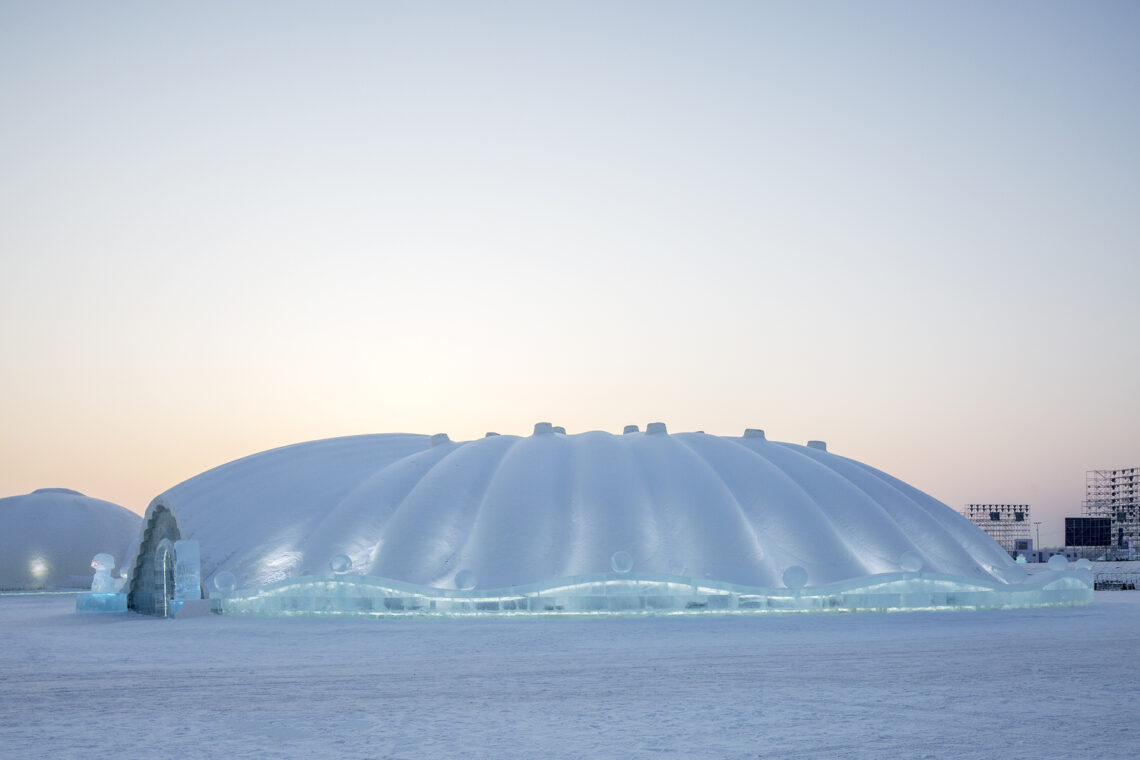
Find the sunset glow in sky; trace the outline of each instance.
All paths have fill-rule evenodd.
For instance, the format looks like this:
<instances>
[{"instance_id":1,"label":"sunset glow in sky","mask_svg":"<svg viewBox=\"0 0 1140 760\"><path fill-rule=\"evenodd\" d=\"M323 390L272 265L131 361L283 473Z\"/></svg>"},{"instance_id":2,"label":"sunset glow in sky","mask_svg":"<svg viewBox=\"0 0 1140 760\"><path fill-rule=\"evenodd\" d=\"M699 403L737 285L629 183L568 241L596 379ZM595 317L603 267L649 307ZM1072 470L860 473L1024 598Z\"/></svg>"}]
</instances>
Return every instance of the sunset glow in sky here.
<instances>
[{"instance_id":1,"label":"sunset glow in sky","mask_svg":"<svg viewBox=\"0 0 1140 760\"><path fill-rule=\"evenodd\" d=\"M153 496L201 470L268 448L311 439L370 432L448 433L456 441L496 432L526 434L542 419L576 432L663 420L671 430L734 434L759 426L775 441L827 440L830 450L888 471L959 510L967 502L1030 502L1047 544L1061 541L1062 516L1079 514L1086 469L1140 466L1140 6L1133 2L817 3L718 2L0 3L0 497L64 486L143 512Z\"/></svg>"}]
</instances>

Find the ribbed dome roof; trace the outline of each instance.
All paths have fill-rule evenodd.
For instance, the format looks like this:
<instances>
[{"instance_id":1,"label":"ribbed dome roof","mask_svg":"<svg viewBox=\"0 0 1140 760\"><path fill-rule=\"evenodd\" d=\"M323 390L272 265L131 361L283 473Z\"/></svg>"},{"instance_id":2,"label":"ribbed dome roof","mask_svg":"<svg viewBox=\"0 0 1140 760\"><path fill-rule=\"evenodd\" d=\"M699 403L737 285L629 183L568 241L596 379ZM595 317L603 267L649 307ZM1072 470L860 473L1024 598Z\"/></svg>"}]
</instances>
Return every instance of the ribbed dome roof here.
<instances>
[{"instance_id":1,"label":"ribbed dome roof","mask_svg":"<svg viewBox=\"0 0 1140 760\"><path fill-rule=\"evenodd\" d=\"M240 587L257 585L289 576L325 573L332 555L350 555L354 571L423 585L454 587L457 572L471 571L479 588L498 588L610 570L611 557L620 550L632 555L635 571L674 574L765 587L780 587L782 571L795 564L807 569L809 586L897 570L902 552L917 551L929 571L987 579L1012 562L1003 550L977 527L937 500L874 468L828 452L820 441L804 446L767 441L759 430L737 438L696 433L667 434L661 425L619 436L599 431L567 436L544 424L531 436L492 435L471 442L453 443L444 436L374 435L316 441L261 453L194 477L154 499L150 511L164 506L173 512L184 536L201 541L204 578L224 568L237 574Z\"/></svg>"},{"instance_id":2,"label":"ribbed dome roof","mask_svg":"<svg viewBox=\"0 0 1140 760\"><path fill-rule=\"evenodd\" d=\"M89 564L96 553L111 553L120 564L124 562L126 551L137 534L140 523L138 515L116 504L89 497L67 488L43 488L28 494L0 499L0 578L0 589L77 588L89 586L94 572Z\"/></svg>"}]
</instances>

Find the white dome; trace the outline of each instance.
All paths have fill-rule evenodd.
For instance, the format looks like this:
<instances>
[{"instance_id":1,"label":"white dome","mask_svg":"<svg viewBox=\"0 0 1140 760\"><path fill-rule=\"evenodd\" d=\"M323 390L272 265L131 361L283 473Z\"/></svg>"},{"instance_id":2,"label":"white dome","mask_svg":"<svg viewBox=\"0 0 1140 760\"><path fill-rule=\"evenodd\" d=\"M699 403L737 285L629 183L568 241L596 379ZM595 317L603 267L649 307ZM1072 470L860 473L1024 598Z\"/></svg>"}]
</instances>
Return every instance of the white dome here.
<instances>
[{"instance_id":1,"label":"white dome","mask_svg":"<svg viewBox=\"0 0 1140 760\"><path fill-rule=\"evenodd\" d=\"M0 499L0 589L79 588L89 587L93 576L92 559L98 553L110 553L122 564L132 540L136 538L141 520L138 515L118 505L63 488L44 488L29 494Z\"/></svg>"},{"instance_id":2,"label":"white dome","mask_svg":"<svg viewBox=\"0 0 1140 760\"><path fill-rule=\"evenodd\" d=\"M991 580L1012 562L1003 550L977 527L939 501L867 465L828 452L821 444L803 446L769 441L757 430L739 438L694 433L668 434L661 425L617 436L602 431L567 436L544 424L531 436L491 436L468 442L453 442L441 436L371 435L312 442L261 453L200 474L157 497L148 510L149 520L168 510L183 536L200 540L204 579L223 569L233 572L242 588L290 577L326 573L330 557L345 554L356 572L422 585L456 588L456 574L468 570L482 590L610 571L615 552L629 552L635 572L664 573L763 587L780 587L787 567L804 567L810 586L898 570L902 553L916 552L927 571Z\"/></svg>"}]
</instances>

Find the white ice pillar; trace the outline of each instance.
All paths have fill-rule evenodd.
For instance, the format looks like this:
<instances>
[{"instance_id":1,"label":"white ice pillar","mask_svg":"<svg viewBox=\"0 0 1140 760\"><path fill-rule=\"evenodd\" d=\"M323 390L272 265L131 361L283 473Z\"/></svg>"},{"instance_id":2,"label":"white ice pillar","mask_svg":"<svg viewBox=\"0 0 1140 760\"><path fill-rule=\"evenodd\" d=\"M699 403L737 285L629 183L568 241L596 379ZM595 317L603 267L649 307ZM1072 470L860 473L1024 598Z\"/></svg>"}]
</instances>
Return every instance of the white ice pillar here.
<instances>
[{"instance_id":1,"label":"white ice pillar","mask_svg":"<svg viewBox=\"0 0 1140 760\"><path fill-rule=\"evenodd\" d=\"M200 548L197 540L187 539L174 542L175 564L174 572L175 584L175 592L174 599L179 600L198 600L202 598L201 592Z\"/></svg>"}]
</instances>

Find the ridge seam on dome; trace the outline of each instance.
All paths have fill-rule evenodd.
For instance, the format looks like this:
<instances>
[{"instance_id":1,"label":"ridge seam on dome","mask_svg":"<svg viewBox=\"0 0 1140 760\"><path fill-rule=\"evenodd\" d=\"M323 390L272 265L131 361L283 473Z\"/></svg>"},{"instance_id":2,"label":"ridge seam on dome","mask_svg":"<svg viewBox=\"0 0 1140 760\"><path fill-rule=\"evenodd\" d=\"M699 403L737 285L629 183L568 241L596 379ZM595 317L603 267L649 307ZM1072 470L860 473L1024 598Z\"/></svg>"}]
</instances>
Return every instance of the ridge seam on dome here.
<instances>
[{"instance_id":1,"label":"ridge seam on dome","mask_svg":"<svg viewBox=\"0 0 1140 760\"><path fill-rule=\"evenodd\" d=\"M743 439L724 438L726 442L745 450L764 463L769 470L777 475L797 491L802 494L807 503L814 509L820 519L820 523L826 527L838 545L843 547L847 555L847 560L858 567L863 565L857 550L843 533L836 528L829 513L821 506L816 498L795 478L784 469L758 451L745 444ZM771 442L765 441L763 445L775 445ZM797 557L798 562L806 561L801 557Z\"/></svg>"},{"instance_id":2,"label":"ridge seam on dome","mask_svg":"<svg viewBox=\"0 0 1140 760\"><path fill-rule=\"evenodd\" d=\"M829 454L830 459L825 459L824 455L829 453L821 450L796 451L831 472L861 494L865 502L881 514L897 533L897 537L910 546L909 550L924 555L930 554L932 544L928 543L921 546L915 543L909 531L903 529L895 515L884 507L881 501L845 473L833 466L832 461L851 461L833 454ZM898 557L877 555L885 563L892 566L897 565ZM916 506L911 498L896 492L906 503Z\"/></svg>"},{"instance_id":3,"label":"ridge seam on dome","mask_svg":"<svg viewBox=\"0 0 1140 760\"><path fill-rule=\"evenodd\" d=\"M364 539L361 543L370 547L369 568L377 562L376 549L384 540L388 527L404 513L405 507L429 477L444 463L466 447L468 442L456 442L448 441L431 445L425 452L421 452L405 457L397 461L405 461L414 456L418 456L428 452L435 452L439 453L410 485L399 500L393 503L393 507L388 516L382 523L378 525L374 535Z\"/></svg>"},{"instance_id":4,"label":"ridge seam on dome","mask_svg":"<svg viewBox=\"0 0 1140 760\"><path fill-rule=\"evenodd\" d=\"M761 543L759 534L748 515L734 490L719 469L713 465L705 455L691 444L684 435L675 437L693 453L704 466L714 475L730 498L740 522L746 527L752 539L753 544L760 556L759 561L771 567L769 548Z\"/></svg>"},{"instance_id":5,"label":"ridge seam on dome","mask_svg":"<svg viewBox=\"0 0 1140 760\"><path fill-rule=\"evenodd\" d=\"M847 466L887 488L915 510L918 515L929 524L946 532L945 526L940 522L921 500L899 489L889 482L877 476L877 472L872 468L860 467L859 463L845 457L836 457L836 460L842 462ZM958 562L965 558L973 562L979 562L959 540L947 544L952 554L947 553L946 547L940 542L929 542L912 550L922 555L936 555L953 561L956 553ZM913 544L910 535L912 531L904 530L900 527L900 532ZM876 499L876 503L881 503Z\"/></svg>"},{"instance_id":6,"label":"ridge seam on dome","mask_svg":"<svg viewBox=\"0 0 1140 760\"><path fill-rule=\"evenodd\" d=\"M466 557L468 549L479 528L487 503L488 496L500 472L504 460L523 439L519 437L512 438L500 436L494 436L495 441L509 440L510 444L506 446L497 443L502 450L490 471L489 475L486 479L474 514L470 522L470 527L464 540L455 552L455 556L462 558ZM457 564L454 572L458 572L461 568ZM489 440L484 437L483 441Z\"/></svg>"},{"instance_id":7,"label":"ridge seam on dome","mask_svg":"<svg viewBox=\"0 0 1140 760\"><path fill-rule=\"evenodd\" d=\"M923 501L930 500L941 506L945 506L920 490L870 466L854 460L843 458L857 469L882 482L919 509L921 513L942 530L953 536L955 541L951 546L960 551L974 563L979 564L991 561L991 558L979 557L971 550L973 545L961 540L958 528L977 528L973 524L950 508L934 511ZM945 514L962 517L966 524L956 526L941 519ZM922 495L925 499L916 498Z\"/></svg>"},{"instance_id":8,"label":"ridge seam on dome","mask_svg":"<svg viewBox=\"0 0 1140 760\"><path fill-rule=\"evenodd\" d=\"M383 482L385 475L394 472L399 465L406 465L411 460L418 458L426 460L442 458L451 453L453 448L427 446L421 450L399 457L357 481L355 485L344 494L331 510L321 518L317 526L322 532L326 525L334 526L343 525L344 514L352 506L354 497L367 485ZM377 521L375 513L368 513L351 522L358 531L365 526L374 528L374 535L356 543L370 546L371 553L388 523L396 516L408 495L434 466L434 462L422 470L409 484L401 484L403 491L398 498L389 501L388 514ZM334 553L345 553L351 557L352 551L336 538L325 542L329 545L321 547L331 556L313 559L323 571L323 566Z\"/></svg>"},{"instance_id":9,"label":"ridge seam on dome","mask_svg":"<svg viewBox=\"0 0 1140 760\"><path fill-rule=\"evenodd\" d=\"M883 535L883 529L892 530L909 545L913 544L908 537L900 531L895 521L874 498L823 462L824 456L835 456L818 447L778 442L773 442L778 450L785 452L836 479L855 491L861 499L863 507L869 507L883 523L881 527L859 541L862 551L859 561L866 573L871 574L884 571L868 565L867 555L893 569L897 564L897 557L883 554L869 538L873 538L885 544L888 538ZM861 531L858 523L850 520L849 509L845 500L837 500L835 510L827 512L833 522L839 522L842 536L855 535L866 531Z\"/></svg>"}]
</instances>

